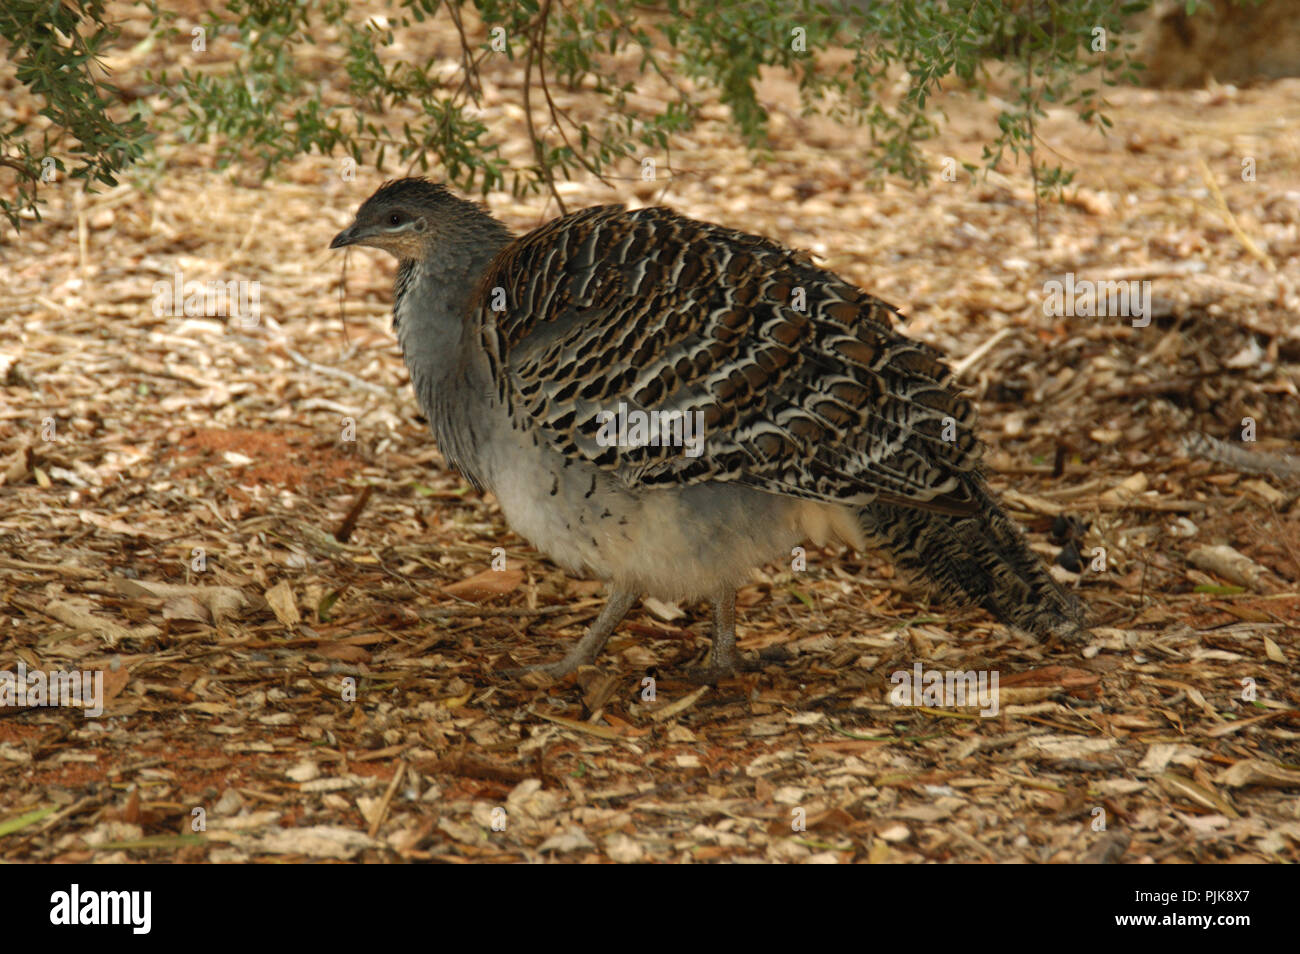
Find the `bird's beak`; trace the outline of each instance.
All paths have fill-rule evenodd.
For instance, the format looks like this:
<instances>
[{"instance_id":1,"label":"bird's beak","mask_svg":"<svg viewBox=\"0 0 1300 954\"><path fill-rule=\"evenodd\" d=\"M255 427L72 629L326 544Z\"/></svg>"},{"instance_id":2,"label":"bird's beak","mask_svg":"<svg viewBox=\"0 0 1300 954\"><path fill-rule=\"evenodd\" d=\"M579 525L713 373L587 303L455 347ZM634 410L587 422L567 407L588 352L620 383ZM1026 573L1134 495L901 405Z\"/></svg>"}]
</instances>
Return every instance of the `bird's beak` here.
<instances>
[{"instance_id":1,"label":"bird's beak","mask_svg":"<svg viewBox=\"0 0 1300 954\"><path fill-rule=\"evenodd\" d=\"M357 226L354 224L336 235L331 242L329 248L334 249L356 244L362 236L359 231Z\"/></svg>"}]
</instances>

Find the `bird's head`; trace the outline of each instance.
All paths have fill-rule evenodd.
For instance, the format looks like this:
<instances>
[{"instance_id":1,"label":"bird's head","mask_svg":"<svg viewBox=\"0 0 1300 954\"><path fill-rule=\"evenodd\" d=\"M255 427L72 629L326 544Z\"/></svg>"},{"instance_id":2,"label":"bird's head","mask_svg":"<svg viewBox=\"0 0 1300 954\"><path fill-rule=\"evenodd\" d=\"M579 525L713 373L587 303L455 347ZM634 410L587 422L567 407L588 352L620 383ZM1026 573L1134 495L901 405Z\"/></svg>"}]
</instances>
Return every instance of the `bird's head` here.
<instances>
[{"instance_id":1,"label":"bird's head","mask_svg":"<svg viewBox=\"0 0 1300 954\"><path fill-rule=\"evenodd\" d=\"M454 195L443 186L421 178L403 178L386 183L361 205L351 225L334 237L330 244L331 249L354 245L371 246L388 252L400 261L418 261L426 258L443 233L477 209L474 205Z\"/></svg>"}]
</instances>

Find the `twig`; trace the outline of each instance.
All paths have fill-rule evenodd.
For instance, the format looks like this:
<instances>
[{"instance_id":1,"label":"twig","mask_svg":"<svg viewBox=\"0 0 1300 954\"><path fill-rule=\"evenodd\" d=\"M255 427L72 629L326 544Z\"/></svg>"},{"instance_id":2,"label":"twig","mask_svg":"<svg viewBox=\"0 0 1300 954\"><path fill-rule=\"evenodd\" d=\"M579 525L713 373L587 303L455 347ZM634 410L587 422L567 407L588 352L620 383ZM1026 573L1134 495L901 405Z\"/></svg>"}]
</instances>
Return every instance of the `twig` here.
<instances>
[{"instance_id":1,"label":"twig","mask_svg":"<svg viewBox=\"0 0 1300 954\"><path fill-rule=\"evenodd\" d=\"M340 280L338 301L339 307L339 317L343 329L344 341L348 343L348 336L345 311L347 269L350 249L345 249Z\"/></svg>"},{"instance_id":2,"label":"twig","mask_svg":"<svg viewBox=\"0 0 1300 954\"><path fill-rule=\"evenodd\" d=\"M1109 399L1181 392L1187 390L1209 379L1244 373L1247 369L1225 368L1220 367L1205 371L1198 372L1179 378L1136 385L1106 392L1105 396Z\"/></svg>"},{"instance_id":3,"label":"twig","mask_svg":"<svg viewBox=\"0 0 1300 954\"><path fill-rule=\"evenodd\" d=\"M375 838L386 816L393 797L405 773L407 762L399 760L397 768L377 810L368 832L370 838Z\"/></svg>"},{"instance_id":4,"label":"twig","mask_svg":"<svg viewBox=\"0 0 1300 954\"><path fill-rule=\"evenodd\" d=\"M1264 451L1248 451L1243 448L1203 433L1193 432L1182 436L1179 441L1180 448L1189 458L1206 459L1240 472L1269 475L1284 481L1293 481L1300 477L1300 460L1289 455L1272 453Z\"/></svg>"},{"instance_id":5,"label":"twig","mask_svg":"<svg viewBox=\"0 0 1300 954\"><path fill-rule=\"evenodd\" d=\"M982 359L998 344L1013 333L1014 328L1004 327L969 354L953 366L953 379L959 379L969 370Z\"/></svg>"},{"instance_id":6,"label":"twig","mask_svg":"<svg viewBox=\"0 0 1300 954\"><path fill-rule=\"evenodd\" d=\"M1035 149L1036 128L1032 95L1034 78L1033 73L1033 38L1031 29L1027 34L1025 43L1026 55L1026 80L1030 95L1025 101L1027 121L1029 129L1028 153L1031 177L1034 189L1035 235L1037 248L1042 248L1041 221L1041 199ZM1036 3L1031 0L1029 18L1031 25L1036 21Z\"/></svg>"},{"instance_id":7,"label":"twig","mask_svg":"<svg viewBox=\"0 0 1300 954\"><path fill-rule=\"evenodd\" d=\"M1220 211L1230 230L1249 254L1263 262L1269 272L1273 273L1277 271L1276 265L1270 256L1259 248L1241 227L1230 210L1209 168L1204 159L1197 159L1203 178L1216 201Z\"/></svg>"},{"instance_id":8,"label":"twig","mask_svg":"<svg viewBox=\"0 0 1300 954\"><path fill-rule=\"evenodd\" d=\"M43 564L8 558L0 557L0 568L30 571L34 572L51 573L86 580L99 579L103 578L103 571L69 565Z\"/></svg>"},{"instance_id":9,"label":"twig","mask_svg":"<svg viewBox=\"0 0 1300 954\"><path fill-rule=\"evenodd\" d=\"M544 57L544 43L547 20L551 5L551 0L546 1L533 27L529 32L523 89L524 109L527 128L534 150L534 155L540 171L562 215L567 215L567 209L554 181L554 176L546 161L544 146L536 132L531 110L531 92L533 61L536 53Z\"/></svg>"},{"instance_id":10,"label":"twig","mask_svg":"<svg viewBox=\"0 0 1300 954\"><path fill-rule=\"evenodd\" d=\"M461 89L469 88L476 101L481 93L481 86L477 80L477 73L472 68L472 52L462 22L457 4L453 3L446 3L446 9L456 28L461 48L462 68L466 74Z\"/></svg>"},{"instance_id":11,"label":"twig","mask_svg":"<svg viewBox=\"0 0 1300 954\"><path fill-rule=\"evenodd\" d=\"M358 518L368 502L373 492L373 485L366 484L363 488L339 527L333 534L336 540L342 543L347 543L356 525Z\"/></svg>"},{"instance_id":12,"label":"twig","mask_svg":"<svg viewBox=\"0 0 1300 954\"><path fill-rule=\"evenodd\" d=\"M284 351L294 362L324 376L333 377L344 381L355 387L381 396L387 399L392 397L391 391L364 380L346 371L319 364L308 359L292 349L286 346Z\"/></svg>"},{"instance_id":13,"label":"twig","mask_svg":"<svg viewBox=\"0 0 1300 954\"><path fill-rule=\"evenodd\" d=\"M603 184L613 189L612 183L583 156L580 151L574 148L563 128L562 118L567 120L577 129L577 124L562 111L558 109L551 96L545 73L545 65L544 50L539 49L538 71L543 93L556 128L565 144L583 167ZM563 214L563 204L560 210Z\"/></svg>"},{"instance_id":14,"label":"twig","mask_svg":"<svg viewBox=\"0 0 1300 954\"><path fill-rule=\"evenodd\" d=\"M39 181L39 176L32 171L32 167L12 158L0 156L0 166L8 167L17 171L33 181Z\"/></svg>"},{"instance_id":15,"label":"twig","mask_svg":"<svg viewBox=\"0 0 1300 954\"><path fill-rule=\"evenodd\" d=\"M497 607L456 606L452 607L437 607L416 611L420 618L497 617L530 617L552 615L562 613L572 612L572 608L567 606L551 606L534 608L520 607Z\"/></svg>"}]
</instances>

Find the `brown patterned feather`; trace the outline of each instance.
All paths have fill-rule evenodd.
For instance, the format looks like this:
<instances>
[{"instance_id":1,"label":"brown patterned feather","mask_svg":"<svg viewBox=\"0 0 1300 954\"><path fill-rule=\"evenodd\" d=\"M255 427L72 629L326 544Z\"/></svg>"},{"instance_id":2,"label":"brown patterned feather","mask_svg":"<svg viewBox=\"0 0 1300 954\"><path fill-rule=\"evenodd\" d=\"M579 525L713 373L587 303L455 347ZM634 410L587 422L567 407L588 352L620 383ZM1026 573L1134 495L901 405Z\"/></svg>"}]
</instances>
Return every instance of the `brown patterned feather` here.
<instances>
[{"instance_id":1,"label":"brown patterned feather","mask_svg":"<svg viewBox=\"0 0 1300 954\"><path fill-rule=\"evenodd\" d=\"M973 407L952 385L948 371L932 349L893 330L898 313L890 306L767 239L688 219L662 207L631 211L605 205L558 219L506 247L489 266L479 286L474 313L503 402L542 432L560 454L579 456L618 475L631 487L728 481L813 500L861 505L876 499L951 512L971 511L963 476L979 467ZM701 414L705 427L704 454L688 458L680 446L601 446L597 414L623 406L645 412Z\"/></svg>"}]
</instances>

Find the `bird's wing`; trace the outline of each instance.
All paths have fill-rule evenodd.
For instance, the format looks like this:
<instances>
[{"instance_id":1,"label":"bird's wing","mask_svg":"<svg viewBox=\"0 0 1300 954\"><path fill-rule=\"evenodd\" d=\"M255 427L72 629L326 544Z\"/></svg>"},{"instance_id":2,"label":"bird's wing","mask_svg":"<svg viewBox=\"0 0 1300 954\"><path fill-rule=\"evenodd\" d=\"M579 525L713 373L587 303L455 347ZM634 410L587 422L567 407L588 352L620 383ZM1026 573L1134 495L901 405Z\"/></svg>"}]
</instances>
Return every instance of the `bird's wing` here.
<instances>
[{"instance_id":1,"label":"bird's wing","mask_svg":"<svg viewBox=\"0 0 1300 954\"><path fill-rule=\"evenodd\" d=\"M475 315L500 397L522 424L536 428L561 453L618 473L631 486L683 485L709 481L736 481L783 494L828 502L865 503L873 499L962 513L969 504L964 476L979 466L973 407L956 392L936 351L893 330L895 309L769 240L684 218L667 209L592 208L553 222L513 242L490 264L476 296ZM676 445L609 446L621 410L659 413ZM692 432L678 427L702 422L702 444L681 446Z\"/></svg>"}]
</instances>

